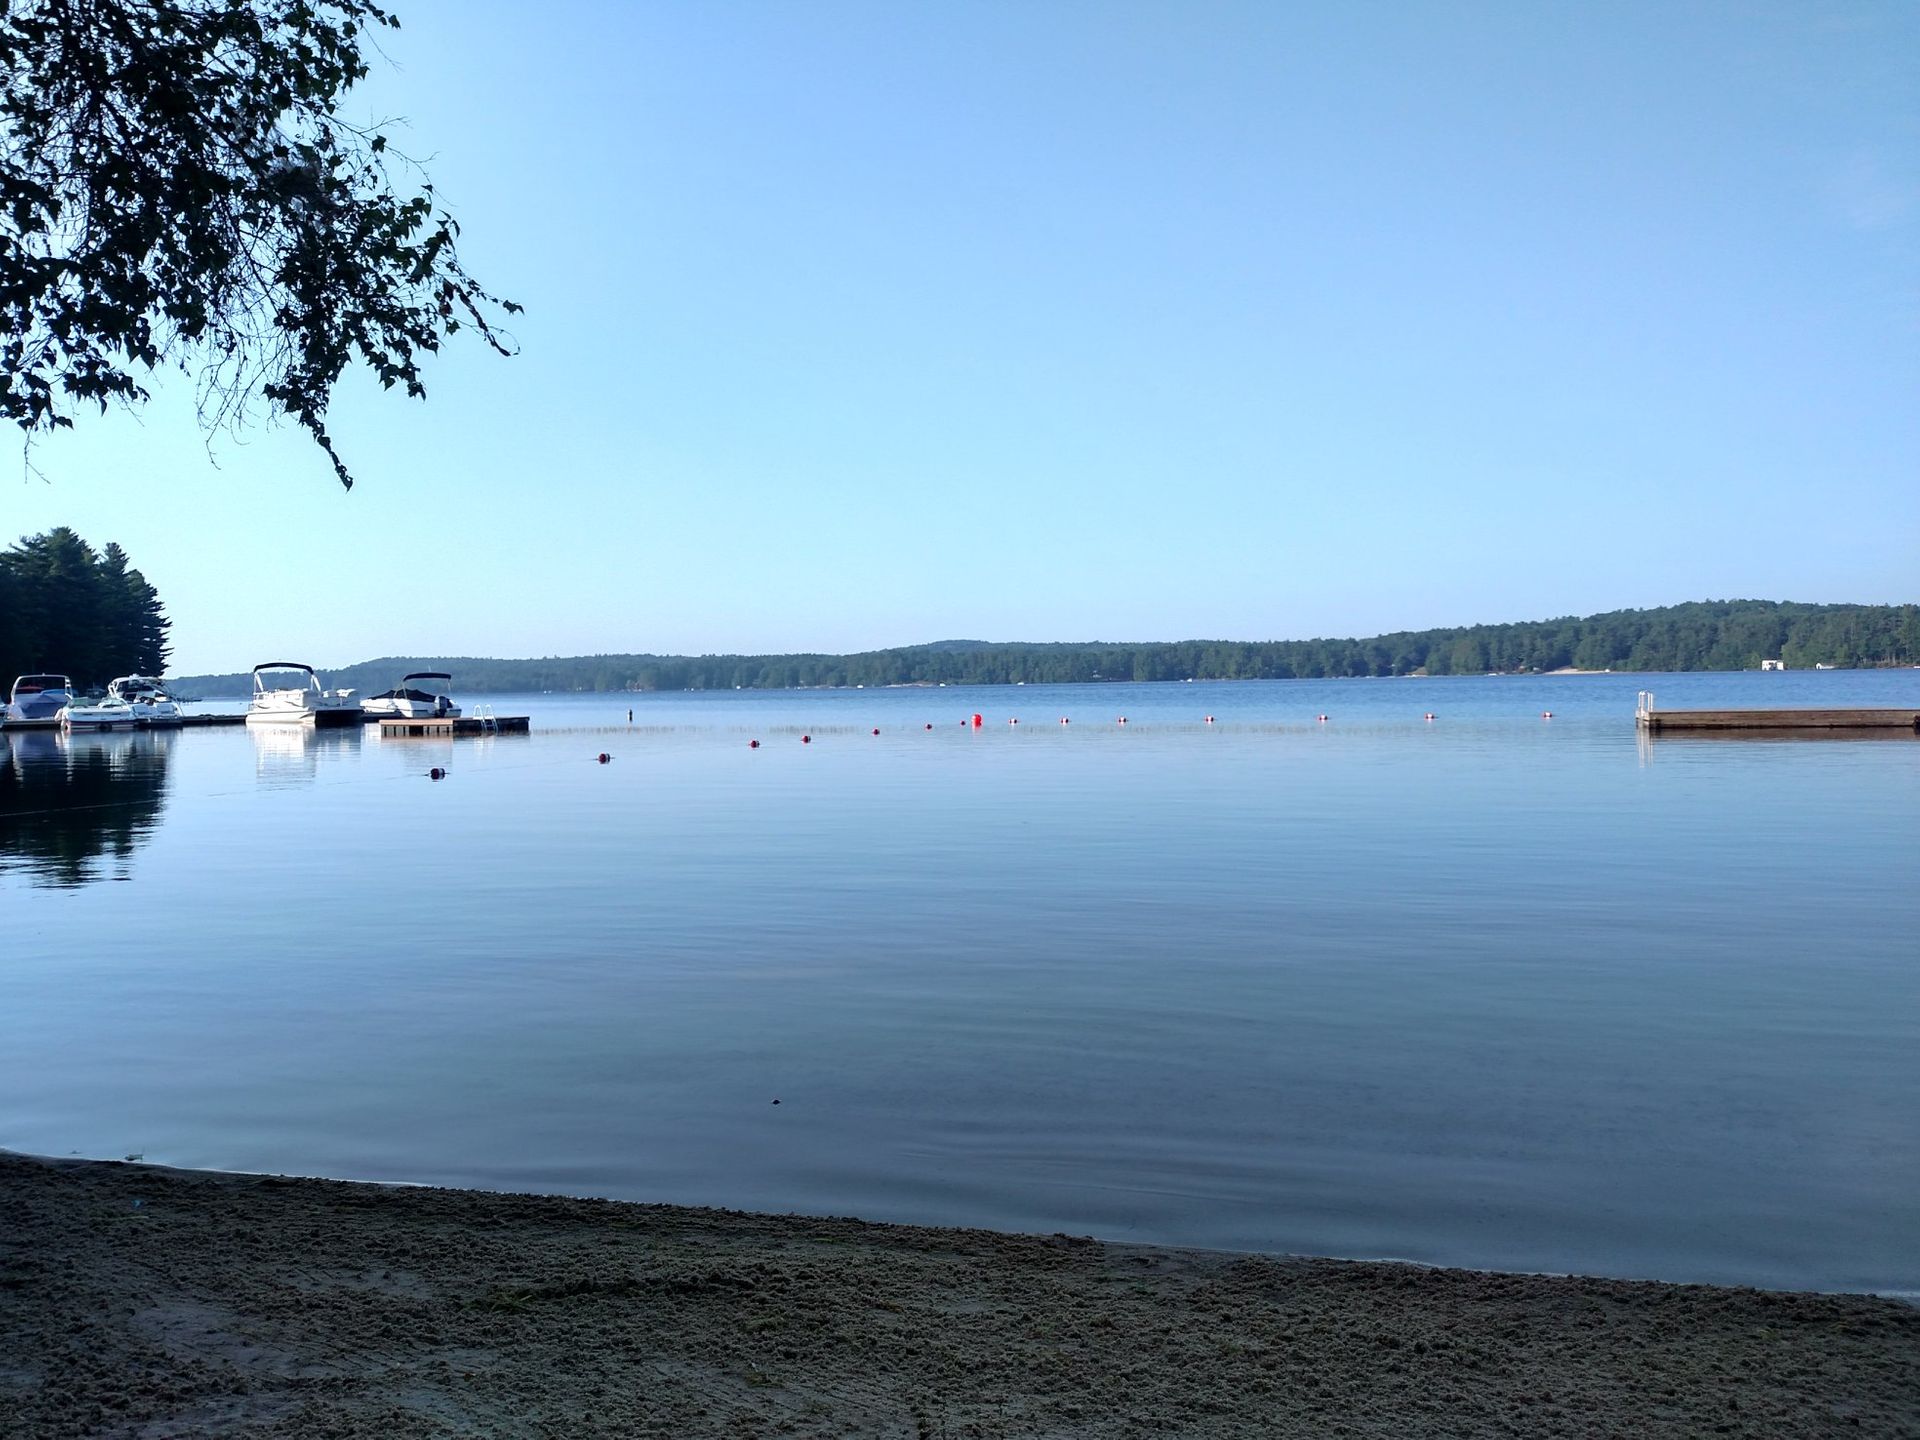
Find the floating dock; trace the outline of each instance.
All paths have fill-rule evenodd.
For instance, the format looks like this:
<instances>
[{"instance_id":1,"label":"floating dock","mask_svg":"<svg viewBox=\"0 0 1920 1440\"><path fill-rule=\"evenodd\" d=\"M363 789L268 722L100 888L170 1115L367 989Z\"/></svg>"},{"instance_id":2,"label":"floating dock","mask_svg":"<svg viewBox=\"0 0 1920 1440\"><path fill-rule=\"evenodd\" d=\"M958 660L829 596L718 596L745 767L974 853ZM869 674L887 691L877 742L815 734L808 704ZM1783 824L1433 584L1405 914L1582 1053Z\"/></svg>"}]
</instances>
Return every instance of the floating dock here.
<instances>
[{"instance_id":1,"label":"floating dock","mask_svg":"<svg viewBox=\"0 0 1920 1440\"><path fill-rule=\"evenodd\" d=\"M1681 732L1828 731L1906 731L1920 734L1920 708L1867 708L1845 709L1819 708L1682 710L1656 711L1652 692L1640 692L1636 716L1638 727L1652 733Z\"/></svg>"},{"instance_id":2,"label":"floating dock","mask_svg":"<svg viewBox=\"0 0 1920 1440\"><path fill-rule=\"evenodd\" d=\"M246 718L244 714L186 714L174 721L158 724L142 721L115 721L111 723L81 726L72 734L156 732L187 728L199 728L243 725ZM52 732L63 728L57 719L23 721L15 720L0 723L0 731L24 733L29 731Z\"/></svg>"},{"instance_id":3,"label":"floating dock","mask_svg":"<svg viewBox=\"0 0 1920 1440\"><path fill-rule=\"evenodd\" d=\"M526 716L461 716L420 718L379 717L377 722L382 736L414 737L435 736L476 736L496 734L526 734L530 732L530 719Z\"/></svg>"}]
</instances>

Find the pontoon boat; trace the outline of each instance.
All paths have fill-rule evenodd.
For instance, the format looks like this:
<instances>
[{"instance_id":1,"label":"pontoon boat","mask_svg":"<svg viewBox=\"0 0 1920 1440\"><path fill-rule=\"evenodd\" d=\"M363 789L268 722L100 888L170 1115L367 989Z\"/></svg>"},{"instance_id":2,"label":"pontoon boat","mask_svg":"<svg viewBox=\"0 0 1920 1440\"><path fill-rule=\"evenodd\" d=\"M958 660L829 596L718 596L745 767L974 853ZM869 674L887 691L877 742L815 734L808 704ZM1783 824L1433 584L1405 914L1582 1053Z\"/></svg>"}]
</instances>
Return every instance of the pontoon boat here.
<instances>
[{"instance_id":1,"label":"pontoon boat","mask_svg":"<svg viewBox=\"0 0 1920 1440\"><path fill-rule=\"evenodd\" d=\"M246 724L300 724L327 727L361 724L363 710L352 689L326 690L312 667L296 662L269 662L253 668L254 693L246 718Z\"/></svg>"}]
</instances>

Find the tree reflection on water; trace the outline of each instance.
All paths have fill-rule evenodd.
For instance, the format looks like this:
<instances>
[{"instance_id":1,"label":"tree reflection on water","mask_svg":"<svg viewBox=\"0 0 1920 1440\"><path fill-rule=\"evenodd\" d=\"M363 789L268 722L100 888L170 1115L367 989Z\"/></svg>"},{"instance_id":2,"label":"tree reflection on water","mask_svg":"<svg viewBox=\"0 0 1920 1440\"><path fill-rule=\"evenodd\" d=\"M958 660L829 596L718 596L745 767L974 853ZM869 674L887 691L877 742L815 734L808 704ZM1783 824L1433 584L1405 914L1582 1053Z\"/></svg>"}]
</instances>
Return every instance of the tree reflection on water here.
<instances>
[{"instance_id":1,"label":"tree reflection on water","mask_svg":"<svg viewBox=\"0 0 1920 1440\"><path fill-rule=\"evenodd\" d=\"M67 735L56 731L0 729L0 877L23 875L33 884L69 889L108 879L130 879L132 856L158 826L165 801L169 750L178 737L171 731Z\"/></svg>"}]
</instances>

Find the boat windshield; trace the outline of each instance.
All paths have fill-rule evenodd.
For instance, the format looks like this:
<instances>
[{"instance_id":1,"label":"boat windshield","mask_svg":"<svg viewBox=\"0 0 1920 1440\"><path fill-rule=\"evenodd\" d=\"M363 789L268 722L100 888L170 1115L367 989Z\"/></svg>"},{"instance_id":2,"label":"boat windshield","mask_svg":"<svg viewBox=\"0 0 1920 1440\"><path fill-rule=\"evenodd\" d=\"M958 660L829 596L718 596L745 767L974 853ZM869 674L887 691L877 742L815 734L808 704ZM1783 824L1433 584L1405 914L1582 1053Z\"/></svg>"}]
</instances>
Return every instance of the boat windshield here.
<instances>
[{"instance_id":1,"label":"boat windshield","mask_svg":"<svg viewBox=\"0 0 1920 1440\"><path fill-rule=\"evenodd\" d=\"M253 673L255 691L261 693L274 691L320 689L319 679L310 668L296 665L260 666Z\"/></svg>"},{"instance_id":2,"label":"boat windshield","mask_svg":"<svg viewBox=\"0 0 1920 1440\"><path fill-rule=\"evenodd\" d=\"M14 684L13 693L16 697L41 693L48 690L65 691L71 689L67 677L59 675L29 675L19 677Z\"/></svg>"}]
</instances>

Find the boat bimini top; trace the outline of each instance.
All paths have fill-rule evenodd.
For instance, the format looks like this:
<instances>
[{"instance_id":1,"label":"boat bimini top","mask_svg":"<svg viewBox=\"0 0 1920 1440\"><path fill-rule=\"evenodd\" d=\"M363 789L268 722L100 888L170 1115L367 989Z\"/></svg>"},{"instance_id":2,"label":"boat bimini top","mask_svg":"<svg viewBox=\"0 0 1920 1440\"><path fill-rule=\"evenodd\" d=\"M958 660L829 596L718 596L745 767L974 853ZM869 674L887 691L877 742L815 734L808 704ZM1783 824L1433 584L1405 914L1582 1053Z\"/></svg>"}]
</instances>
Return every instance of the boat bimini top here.
<instances>
[{"instance_id":1,"label":"boat bimini top","mask_svg":"<svg viewBox=\"0 0 1920 1440\"><path fill-rule=\"evenodd\" d=\"M311 666L297 662L269 662L253 667L253 681L256 692L290 689L322 689L318 677ZM276 672L291 675L303 676L305 680L292 684L267 684L265 676Z\"/></svg>"},{"instance_id":2,"label":"boat bimini top","mask_svg":"<svg viewBox=\"0 0 1920 1440\"><path fill-rule=\"evenodd\" d=\"M373 698L378 699L401 699L432 703L445 696L450 688L452 677L449 672L413 672L404 676L398 686ZM415 682L438 682L416 687Z\"/></svg>"}]
</instances>

